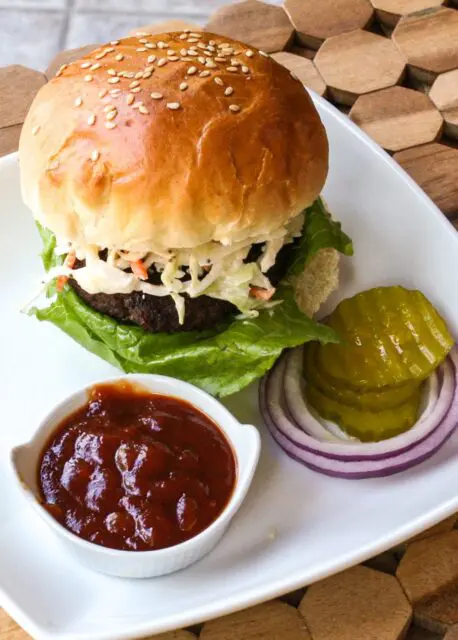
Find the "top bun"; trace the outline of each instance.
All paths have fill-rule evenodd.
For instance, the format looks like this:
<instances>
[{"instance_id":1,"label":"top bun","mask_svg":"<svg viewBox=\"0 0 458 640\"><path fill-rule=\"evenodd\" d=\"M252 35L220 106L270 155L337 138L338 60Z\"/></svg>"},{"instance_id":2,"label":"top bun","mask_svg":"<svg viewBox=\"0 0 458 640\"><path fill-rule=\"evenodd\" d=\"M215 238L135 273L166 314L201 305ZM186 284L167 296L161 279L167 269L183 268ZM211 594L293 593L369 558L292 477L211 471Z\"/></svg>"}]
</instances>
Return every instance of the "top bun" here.
<instances>
[{"instance_id":1,"label":"top bun","mask_svg":"<svg viewBox=\"0 0 458 640\"><path fill-rule=\"evenodd\" d=\"M191 248L212 240L227 244L272 233L314 201L324 185L328 166L328 146L325 131L306 89L291 73L264 53L241 43L211 33L175 32L156 35L144 33L102 46L80 60L62 67L55 78L41 88L31 107L22 130L19 151L23 198L39 222L54 232L59 241L139 252L169 248Z\"/></svg>"}]
</instances>

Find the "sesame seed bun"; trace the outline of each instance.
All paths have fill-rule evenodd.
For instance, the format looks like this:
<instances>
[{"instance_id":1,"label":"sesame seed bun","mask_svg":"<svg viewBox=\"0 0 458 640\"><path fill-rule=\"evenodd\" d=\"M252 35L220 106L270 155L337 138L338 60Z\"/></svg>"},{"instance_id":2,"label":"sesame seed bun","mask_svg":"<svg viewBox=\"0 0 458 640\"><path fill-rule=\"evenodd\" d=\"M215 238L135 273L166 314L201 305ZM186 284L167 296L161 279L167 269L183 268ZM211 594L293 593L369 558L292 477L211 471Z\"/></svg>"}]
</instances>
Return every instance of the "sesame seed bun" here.
<instances>
[{"instance_id":1,"label":"sesame seed bun","mask_svg":"<svg viewBox=\"0 0 458 640\"><path fill-rule=\"evenodd\" d=\"M38 220L56 234L59 240L133 251L147 251L158 248L190 248L215 239L226 244L274 232L316 199L324 184L328 166L328 146L324 128L305 88L288 71L265 54L243 44L211 33L174 32L162 34L143 34L107 44L61 69L55 77L38 92L23 126L19 151L23 198Z\"/></svg>"}]
</instances>

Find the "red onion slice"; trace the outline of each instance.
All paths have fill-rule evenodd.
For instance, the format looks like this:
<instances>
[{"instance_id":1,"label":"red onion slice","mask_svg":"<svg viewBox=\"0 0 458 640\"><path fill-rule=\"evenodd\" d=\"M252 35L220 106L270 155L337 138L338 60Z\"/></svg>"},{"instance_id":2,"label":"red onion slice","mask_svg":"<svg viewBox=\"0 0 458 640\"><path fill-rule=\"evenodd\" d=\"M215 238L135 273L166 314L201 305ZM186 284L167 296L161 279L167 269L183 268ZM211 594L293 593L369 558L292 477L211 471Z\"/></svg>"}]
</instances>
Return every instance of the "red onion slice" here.
<instances>
[{"instance_id":1,"label":"red onion slice","mask_svg":"<svg viewBox=\"0 0 458 640\"><path fill-rule=\"evenodd\" d=\"M419 421L407 432L383 441L371 443L361 443L355 440L341 440L337 442L320 442L309 436L312 424L314 433L318 432L319 427L324 428L310 411L303 397L300 381L302 374L302 358L300 352L291 352L279 360L267 378L267 405L272 418L280 432L300 447L317 453L323 456L344 460L383 459L403 452L414 446L430 435L447 413L453 400L455 382L450 361L446 360L438 370L443 381L433 409L434 398L433 398ZM284 376L284 390L287 409L293 420L289 419L282 407L282 376ZM458 365L458 353L455 347L449 355L456 369ZM435 393L436 385L433 380L429 388L430 393ZM304 432L310 428L309 434Z\"/></svg>"},{"instance_id":2,"label":"red onion slice","mask_svg":"<svg viewBox=\"0 0 458 640\"><path fill-rule=\"evenodd\" d=\"M444 381L450 374L452 368L454 385L451 402L444 418L428 436L403 453L393 453L390 457L382 459L337 459L324 456L317 452L299 445L284 434L276 421L280 417L278 411L272 411L272 402L268 398L270 391L269 379L273 372L260 383L260 409L266 423L273 437L289 456L314 470L331 476L352 479L387 476L407 469L425 460L438 450L454 431L458 422L457 384L457 356L455 348L450 355L450 361L444 363ZM296 431L311 440L313 440L296 427ZM275 367L276 372L282 373L281 367ZM282 428L285 427L284 420L280 419ZM349 445L343 445L346 449Z\"/></svg>"}]
</instances>

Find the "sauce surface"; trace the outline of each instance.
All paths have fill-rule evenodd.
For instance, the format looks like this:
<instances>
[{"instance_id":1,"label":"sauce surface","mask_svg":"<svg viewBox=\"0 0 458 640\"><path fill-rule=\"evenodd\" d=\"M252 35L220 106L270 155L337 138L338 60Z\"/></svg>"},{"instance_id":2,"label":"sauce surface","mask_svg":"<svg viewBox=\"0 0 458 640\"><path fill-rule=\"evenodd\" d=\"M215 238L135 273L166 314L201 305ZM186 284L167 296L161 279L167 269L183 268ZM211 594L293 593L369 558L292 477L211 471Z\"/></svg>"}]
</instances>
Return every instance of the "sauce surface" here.
<instances>
[{"instance_id":1,"label":"sauce surface","mask_svg":"<svg viewBox=\"0 0 458 640\"><path fill-rule=\"evenodd\" d=\"M231 446L216 424L206 415L190 404L177 398L155 394L126 382L93 386L90 392L87 403L60 423L43 449L38 470L38 478L43 504L54 518L79 537L103 546L121 550L145 551L173 546L195 536L210 525L227 505L235 485L236 465Z\"/></svg>"}]
</instances>

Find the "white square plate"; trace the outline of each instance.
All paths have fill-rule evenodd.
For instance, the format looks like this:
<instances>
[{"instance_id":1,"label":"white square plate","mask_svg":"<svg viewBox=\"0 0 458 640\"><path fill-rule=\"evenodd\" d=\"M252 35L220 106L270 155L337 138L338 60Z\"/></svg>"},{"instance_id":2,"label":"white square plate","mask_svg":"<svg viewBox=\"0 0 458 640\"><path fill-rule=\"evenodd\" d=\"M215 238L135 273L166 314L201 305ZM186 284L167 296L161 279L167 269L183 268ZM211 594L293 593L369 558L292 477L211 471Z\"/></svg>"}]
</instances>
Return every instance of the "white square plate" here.
<instances>
[{"instance_id":1,"label":"white square plate","mask_svg":"<svg viewBox=\"0 0 458 640\"><path fill-rule=\"evenodd\" d=\"M384 479L349 481L321 476L288 459L270 439L259 416L254 388L228 399L227 405L240 420L257 424L263 434L263 454L248 498L219 547L201 562L181 572L157 579L136 581L107 578L84 569L62 550L55 538L31 510L15 488L7 470L6 457L11 446L29 438L41 415L65 394L95 379L114 374L112 367L84 350L53 326L19 314L19 309L37 290L42 272L39 260L40 243L29 212L21 202L16 155L0 160L0 289L1 293L0 350L0 602L36 640L116 640L148 635L228 613L323 578L382 551L458 510L458 438L457 434L428 461L407 472ZM453 333L458 335L458 236L439 211L397 165L349 121L323 100L315 99L330 138L331 164L325 194L331 210L354 240L355 257L343 260L342 286L332 302L369 286L396 283L421 289L445 316Z\"/></svg>"}]
</instances>

